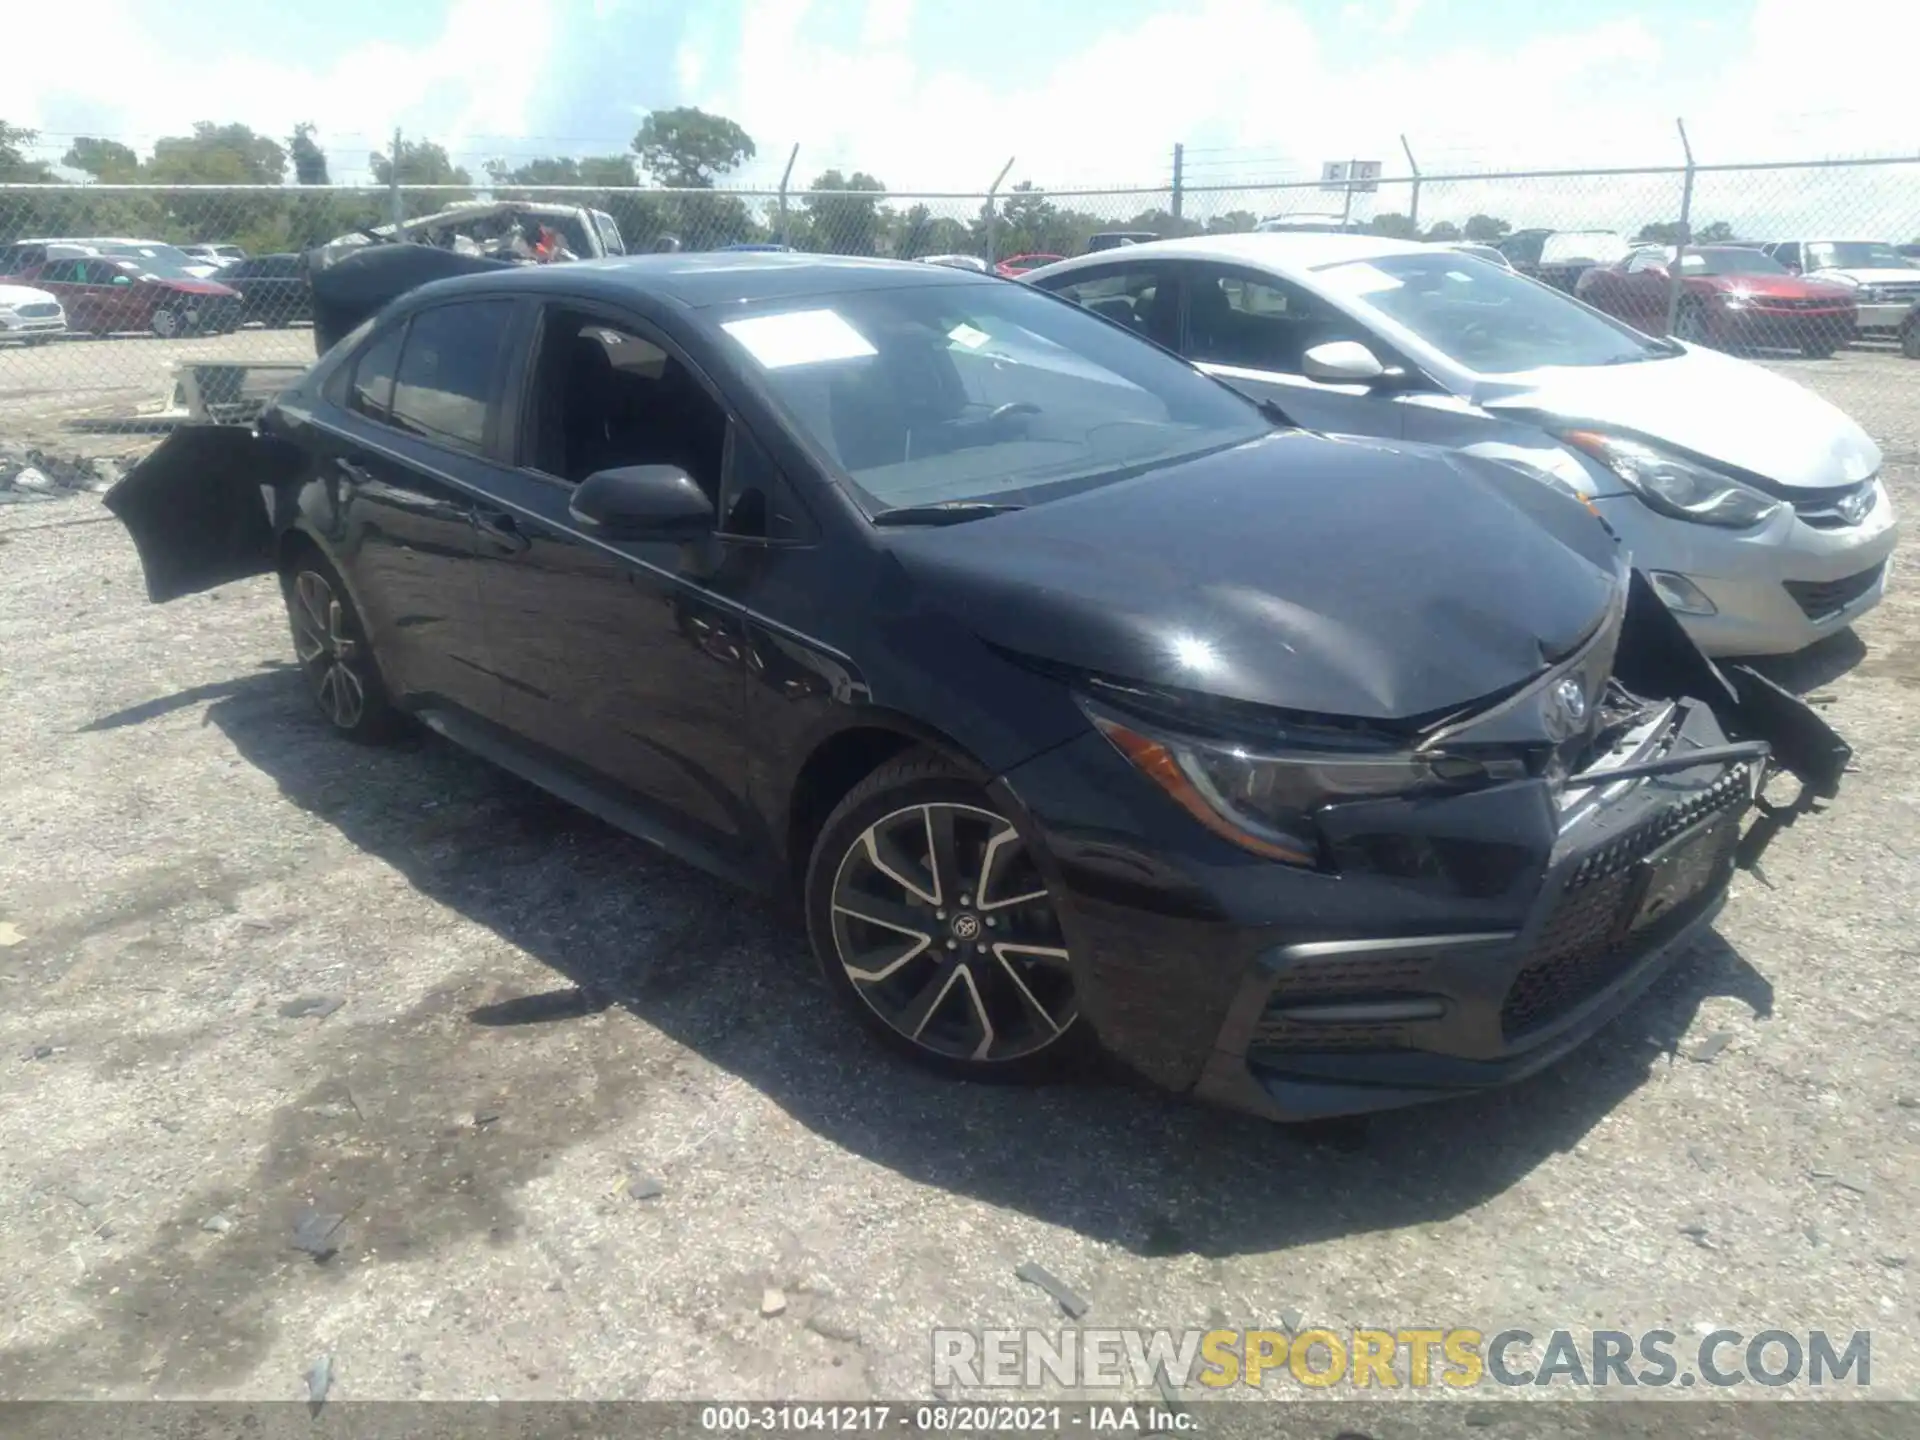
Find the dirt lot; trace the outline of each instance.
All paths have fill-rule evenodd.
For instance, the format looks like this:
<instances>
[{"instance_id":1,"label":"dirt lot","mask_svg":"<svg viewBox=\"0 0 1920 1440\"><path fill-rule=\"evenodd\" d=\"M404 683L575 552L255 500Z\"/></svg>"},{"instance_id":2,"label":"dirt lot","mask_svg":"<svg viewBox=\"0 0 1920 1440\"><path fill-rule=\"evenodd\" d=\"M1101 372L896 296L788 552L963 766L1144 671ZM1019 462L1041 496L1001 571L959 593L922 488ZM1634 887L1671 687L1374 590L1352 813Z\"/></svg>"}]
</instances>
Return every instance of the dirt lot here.
<instances>
[{"instance_id":1,"label":"dirt lot","mask_svg":"<svg viewBox=\"0 0 1920 1440\"><path fill-rule=\"evenodd\" d=\"M0 512L0 688L10 735L0 754L0 1397L298 1397L315 1358L332 1355L335 1397L929 1397L930 1328L1063 1324L1051 1300L1012 1273L1037 1260L1092 1301L1085 1325L1670 1328L1687 1344L1713 1328L1873 1330L1873 1394L1920 1396L1920 1074L1912 977L1920 948L1920 591L1910 550L1897 556L1892 597L1851 637L1791 668L1860 751L1839 802L1780 837L1759 877L1741 876L1717 935L1597 1041L1546 1075L1502 1093L1376 1120L1364 1135L1303 1135L1182 1104L1108 1076L1038 1093L943 1084L888 1061L832 1009L787 921L434 740L377 752L334 742L307 713L272 585L253 581L161 609L144 604L132 548L91 497ZM1920 365L1858 354L1788 367L1868 419L1886 444L1897 503L1920 514ZM325 1265L290 1246L307 1208L345 1218Z\"/></svg>"}]
</instances>

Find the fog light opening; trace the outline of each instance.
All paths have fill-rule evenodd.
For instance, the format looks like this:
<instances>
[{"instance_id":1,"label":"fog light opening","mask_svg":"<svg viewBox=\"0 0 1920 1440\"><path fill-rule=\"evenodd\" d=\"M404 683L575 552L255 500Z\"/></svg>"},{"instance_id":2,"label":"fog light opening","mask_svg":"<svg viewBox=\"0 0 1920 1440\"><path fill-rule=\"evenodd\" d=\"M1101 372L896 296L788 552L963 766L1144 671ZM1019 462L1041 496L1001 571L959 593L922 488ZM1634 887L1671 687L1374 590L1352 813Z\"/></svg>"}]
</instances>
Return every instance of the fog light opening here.
<instances>
[{"instance_id":1,"label":"fog light opening","mask_svg":"<svg viewBox=\"0 0 1920 1440\"><path fill-rule=\"evenodd\" d=\"M1654 590L1670 610L1683 614L1703 616L1717 615L1717 608L1710 598L1693 582L1685 576L1671 572L1652 571L1648 573L1648 578Z\"/></svg>"}]
</instances>

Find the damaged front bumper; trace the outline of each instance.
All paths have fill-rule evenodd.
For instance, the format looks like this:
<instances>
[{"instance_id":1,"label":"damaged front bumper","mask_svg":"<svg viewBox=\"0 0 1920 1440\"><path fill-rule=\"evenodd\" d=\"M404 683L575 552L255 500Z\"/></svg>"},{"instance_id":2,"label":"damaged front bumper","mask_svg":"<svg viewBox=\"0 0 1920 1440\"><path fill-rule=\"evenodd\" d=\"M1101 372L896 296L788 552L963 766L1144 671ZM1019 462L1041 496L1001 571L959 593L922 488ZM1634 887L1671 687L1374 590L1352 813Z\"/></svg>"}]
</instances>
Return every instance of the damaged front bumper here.
<instances>
[{"instance_id":1,"label":"damaged front bumper","mask_svg":"<svg viewBox=\"0 0 1920 1440\"><path fill-rule=\"evenodd\" d=\"M1112 1052L1161 1084L1274 1119L1300 1120L1394 1108L1511 1082L1543 1068L1588 1038L1641 994L1718 914L1737 864L1752 863L1777 826L1836 789L1851 752L1809 706L1751 670L1708 663L1639 575L1631 578L1612 675L1644 702L1635 721L1557 782L1536 778L1440 798L1392 797L1332 806L1321 818L1334 865L1315 870L1260 862L1204 833L1169 836L1168 817L1109 744L1094 735L1038 757L1005 778L1038 836L1071 939L1081 1013ZM1800 779L1800 800L1778 809L1760 798L1777 771Z\"/></svg>"}]
</instances>

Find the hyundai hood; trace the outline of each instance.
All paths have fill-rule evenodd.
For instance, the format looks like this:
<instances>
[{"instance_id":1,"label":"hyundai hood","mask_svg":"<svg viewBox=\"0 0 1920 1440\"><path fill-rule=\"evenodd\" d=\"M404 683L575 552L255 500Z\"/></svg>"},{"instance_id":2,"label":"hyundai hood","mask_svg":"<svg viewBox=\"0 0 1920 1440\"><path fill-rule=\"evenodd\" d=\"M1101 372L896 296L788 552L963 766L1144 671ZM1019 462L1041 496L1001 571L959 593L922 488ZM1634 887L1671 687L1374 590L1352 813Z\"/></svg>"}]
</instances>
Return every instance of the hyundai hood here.
<instances>
[{"instance_id":1,"label":"hyundai hood","mask_svg":"<svg viewBox=\"0 0 1920 1440\"><path fill-rule=\"evenodd\" d=\"M1671 447L1755 477L1779 489L1828 489L1860 483L1879 471L1882 454L1873 439L1847 415L1806 388L1755 364L1705 349L1690 347L1682 354L1620 365L1552 368L1488 383L1474 399L1493 414L1513 413L1545 424L1613 431Z\"/></svg>"}]
</instances>

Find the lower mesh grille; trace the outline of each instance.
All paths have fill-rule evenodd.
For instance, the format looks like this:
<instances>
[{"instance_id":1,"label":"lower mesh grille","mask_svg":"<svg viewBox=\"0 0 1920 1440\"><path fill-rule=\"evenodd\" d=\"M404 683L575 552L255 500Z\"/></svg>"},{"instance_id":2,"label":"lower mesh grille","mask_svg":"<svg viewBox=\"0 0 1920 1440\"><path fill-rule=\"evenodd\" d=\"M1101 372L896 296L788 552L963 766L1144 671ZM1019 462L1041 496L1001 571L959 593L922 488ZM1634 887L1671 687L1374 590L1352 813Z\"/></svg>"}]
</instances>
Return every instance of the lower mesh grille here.
<instances>
[{"instance_id":1,"label":"lower mesh grille","mask_svg":"<svg viewBox=\"0 0 1920 1440\"><path fill-rule=\"evenodd\" d=\"M1868 593L1879 580L1884 567L1883 563L1852 576L1825 582L1783 582L1787 591L1810 619L1819 620L1836 613Z\"/></svg>"}]
</instances>

